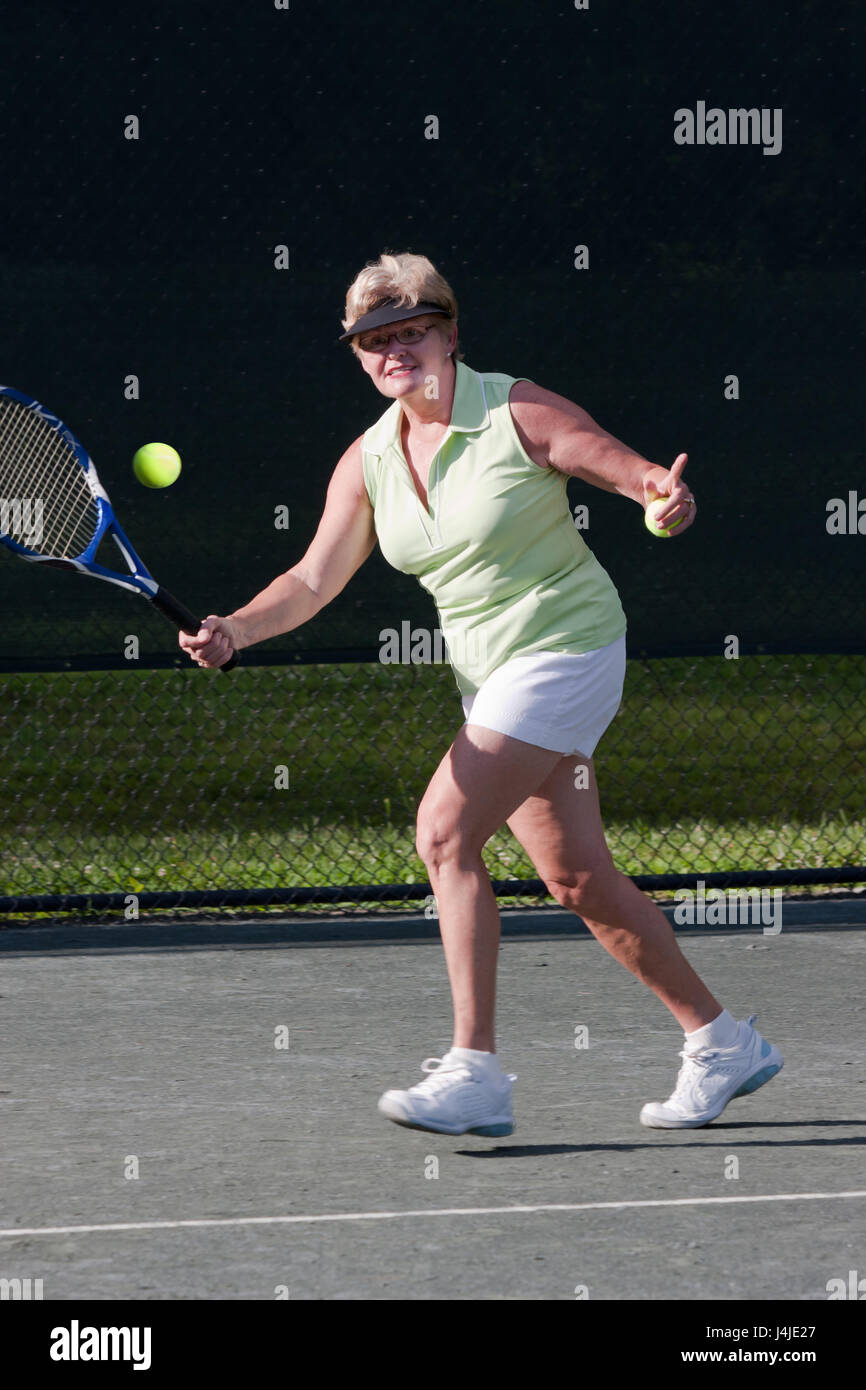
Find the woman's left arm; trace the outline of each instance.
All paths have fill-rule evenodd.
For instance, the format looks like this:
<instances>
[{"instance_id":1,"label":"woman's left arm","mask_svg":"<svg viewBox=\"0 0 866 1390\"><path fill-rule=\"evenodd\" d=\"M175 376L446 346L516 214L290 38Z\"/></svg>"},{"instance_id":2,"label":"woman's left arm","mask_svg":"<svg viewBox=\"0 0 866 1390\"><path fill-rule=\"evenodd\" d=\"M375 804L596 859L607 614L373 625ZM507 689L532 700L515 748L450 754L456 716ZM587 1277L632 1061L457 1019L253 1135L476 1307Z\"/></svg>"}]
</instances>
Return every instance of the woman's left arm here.
<instances>
[{"instance_id":1,"label":"woman's left arm","mask_svg":"<svg viewBox=\"0 0 866 1390\"><path fill-rule=\"evenodd\" d=\"M669 497L672 505L658 516L658 525L669 526L680 518L681 523L673 534L678 535L692 523L697 508L686 501L694 496L682 477L687 460L686 453L679 454L670 469L654 465L600 427L585 410L567 399L527 381L519 381L510 389L509 404L516 429L525 449L536 462L581 479L603 490L620 494L637 502L644 510L656 497Z\"/></svg>"}]
</instances>

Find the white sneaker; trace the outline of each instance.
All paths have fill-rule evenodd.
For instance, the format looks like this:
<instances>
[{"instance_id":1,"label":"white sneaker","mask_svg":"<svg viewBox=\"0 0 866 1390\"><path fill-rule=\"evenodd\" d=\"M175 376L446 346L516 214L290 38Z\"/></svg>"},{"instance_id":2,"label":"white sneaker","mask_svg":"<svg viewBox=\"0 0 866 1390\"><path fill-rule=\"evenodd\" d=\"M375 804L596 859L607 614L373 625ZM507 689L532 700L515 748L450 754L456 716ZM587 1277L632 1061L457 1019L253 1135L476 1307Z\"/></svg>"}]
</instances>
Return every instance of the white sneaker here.
<instances>
[{"instance_id":1,"label":"white sneaker","mask_svg":"<svg viewBox=\"0 0 866 1390\"><path fill-rule=\"evenodd\" d=\"M502 1073L492 1076L485 1068L473 1065L470 1060L454 1056L450 1050L443 1058L428 1058L422 1064L421 1070L431 1075L409 1090L388 1090L378 1101L378 1110L394 1122L406 1127L448 1134L472 1133L489 1137L501 1137L513 1133L514 1122L511 1104L511 1087L516 1075Z\"/></svg>"},{"instance_id":2,"label":"white sneaker","mask_svg":"<svg viewBox=\"0 0 866 1390\"><path fill-rule=\"evenodd\" d=\"M731 1099L756 1091L782 1069L783 1059L778 1050L764 1039L753 1026L758 1016L738 1022L739 1036L736 1044L725 1049L703 1047L693 1050L685 1048L679 1054L684 1059L675 1090L666 1103L648 1103L641 1111L640 1120L645 1127L680 1128L701 1127L719 1116Z\"/></svg>"}]
</instances>

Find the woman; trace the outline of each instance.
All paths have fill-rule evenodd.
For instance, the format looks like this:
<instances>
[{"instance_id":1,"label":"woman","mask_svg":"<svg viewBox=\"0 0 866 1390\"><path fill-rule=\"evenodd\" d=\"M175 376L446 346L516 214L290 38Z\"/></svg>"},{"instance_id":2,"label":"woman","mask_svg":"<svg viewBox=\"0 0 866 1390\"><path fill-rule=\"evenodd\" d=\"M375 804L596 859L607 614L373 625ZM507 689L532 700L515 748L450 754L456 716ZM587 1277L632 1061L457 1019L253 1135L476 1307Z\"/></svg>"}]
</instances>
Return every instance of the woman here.
<instances>
[{"instance_id":1,"label":"woman","mask_svg":"<svg viewBox=\"0 0 866 1390\"><path fill-rule=\"evenodd\" d=\"M399 1125L452 1134L506 1135L513 1131L510 1076L500 1070L494 1039L495 980L500 931L499 912L481 854L484 843L506 822L556 900L576 912L610 954L654 991L685 1031L684 1061L672 1097L643 1107L641 1122L662 1128L700 1127L718 1116L731 1098L756 1089L782 1068L782 1056L753 1028L754 1020L736 1022L688 965L661 910L613 865L601 822L592 754L620 705L625 667L625 618L615 588L572 524L565 491L572 475L645 506L656 497L669 499L658 520L680 536L693 524L697 507L682 477L688 456L680 453L670 469L654 466L603 430L577 405L522 378L470 371L458 346L457 303L448 284L422 255L384 255L361 271L348 291L342 336L390 408L344 452L333 474L318 531L302 560L229 617L210 616L195 637L181 634L180 645L202 666L219 666L230 653L301 626L337 596L379 542L388 562L417 577L433 596L467 718L429 784L418 811L417 844L435 895L454 1005L454 1044L444 1058L423 1063L428 1078L409 1090L385 1092L378 1108Z\"/></svg>"}]
</instances>

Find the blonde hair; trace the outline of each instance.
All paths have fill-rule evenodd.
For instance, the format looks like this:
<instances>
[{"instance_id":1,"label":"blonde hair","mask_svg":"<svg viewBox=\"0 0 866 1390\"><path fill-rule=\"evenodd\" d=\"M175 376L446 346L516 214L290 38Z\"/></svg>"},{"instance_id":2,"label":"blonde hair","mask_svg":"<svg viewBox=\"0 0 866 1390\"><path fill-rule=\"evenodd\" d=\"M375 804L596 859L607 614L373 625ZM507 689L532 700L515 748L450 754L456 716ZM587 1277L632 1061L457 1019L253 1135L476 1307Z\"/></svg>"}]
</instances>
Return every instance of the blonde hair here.
<instances>
[{"instance_id":1,"label":"blonde hair","mask_svg":"<svg viewBox=\"0 0 866 1390\"><path fill-rule=\"evenodd\" d=\"M368 262L355 278L347 292L343 325L344 332L363 315L387 300L393 300L396 306L402 307L431 302L446 311L447 316L437 317L436 325L446 336L457 320L458 307L456 298L450 286L427 257L410 253L385 253L376 261ZM463 359L459 339L452 356L459 361ZM349 343L356 356L359 351L354 337Z\"/></svg>"}]
</instances>

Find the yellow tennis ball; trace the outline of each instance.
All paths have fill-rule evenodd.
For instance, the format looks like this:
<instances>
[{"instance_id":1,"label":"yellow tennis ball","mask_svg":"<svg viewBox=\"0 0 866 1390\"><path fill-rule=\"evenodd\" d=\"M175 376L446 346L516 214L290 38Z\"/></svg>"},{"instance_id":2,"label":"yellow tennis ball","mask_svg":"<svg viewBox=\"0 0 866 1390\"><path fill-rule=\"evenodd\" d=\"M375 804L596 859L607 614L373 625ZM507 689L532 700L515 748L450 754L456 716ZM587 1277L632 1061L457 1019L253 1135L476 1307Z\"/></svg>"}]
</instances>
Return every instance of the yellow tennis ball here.
<instances>
[{"instance_id":1,"label":"yellow tennis ball","mask_svg":"<svg viewBox=\"0 0 866 1390\"><path fill-rule=\"evenodd\" d=\"M173 447L163 443L150 443L137 450L133 458L133 470L138 481L149 488L162 488L171 485L177 478L181 470L181 458Z\"/></svg>"},{"instance_id":2,"label":"yellow tennis ball","mask_svg":"<svg viewBox=\"0 0 866 1390\"><path fill-rule=\"evenodd\" d=\"M683 518L680 518L667 528L659 526L656 519L660 512L669 505L669 498L657 498L649 504L645 511L645 525L652 535L659 537L669 537L674 529L681 524Z\"/></svg>"}]
</instances>

